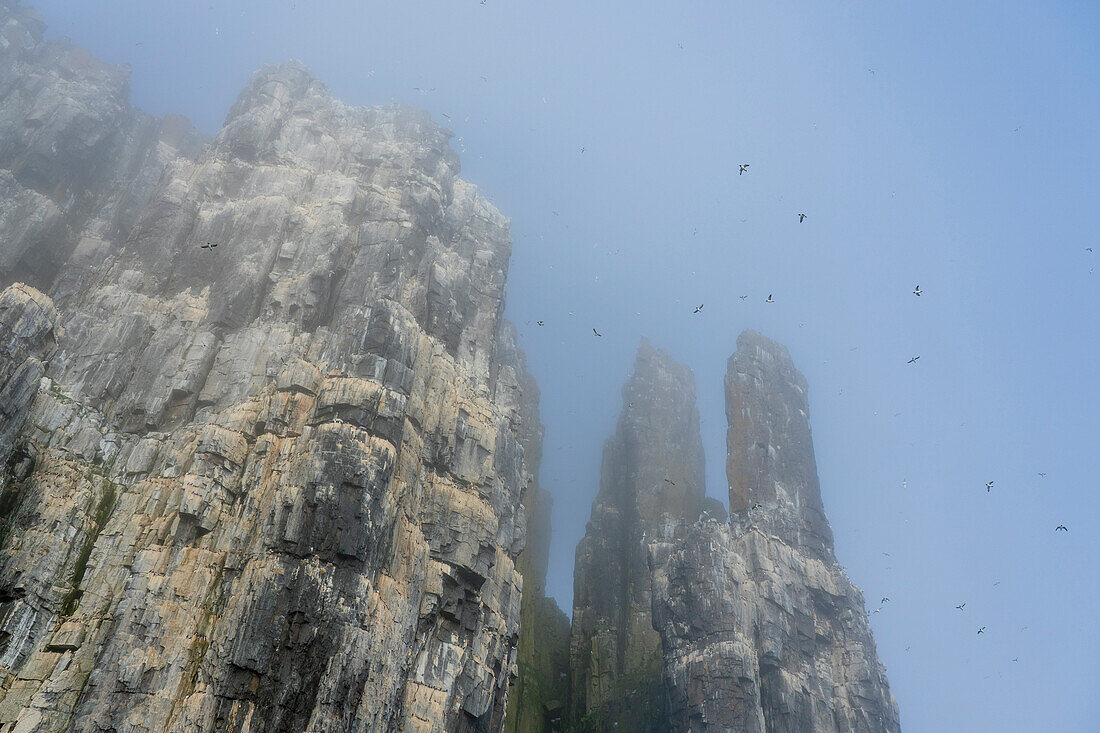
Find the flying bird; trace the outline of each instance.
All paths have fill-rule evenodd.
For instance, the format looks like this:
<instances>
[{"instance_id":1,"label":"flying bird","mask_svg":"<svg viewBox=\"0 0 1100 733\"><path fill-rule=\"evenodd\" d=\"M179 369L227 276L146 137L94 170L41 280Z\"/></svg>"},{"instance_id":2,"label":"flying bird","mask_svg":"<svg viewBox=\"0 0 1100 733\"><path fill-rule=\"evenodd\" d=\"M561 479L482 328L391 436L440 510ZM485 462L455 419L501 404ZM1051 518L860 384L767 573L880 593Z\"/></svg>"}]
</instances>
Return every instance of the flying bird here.
<instances>
[{"instance_id":1,"label":"flying bird","mask_svg":"<svg viewBox=\"0 0 1100 733\"><path fill-rule=\"evenodd\" d=\"M543 326L544 324L545 323L541 320L539 320L535 323L539 326Z\"/></svg>"},{"instance_id":2,"label":"flying bird","mask_svg":"<svg viewBox=\"0 0 1100 733\"><path fill-rule=\"evenodd\" d=\"M918 359L919 361L920 355L913 357L906 363L910 364L915 363Z\"/></svg>"},{"instance_id":3,"label":"flying bird","mask_svg":"<svg viewBox=\"0 0 1100 733\"><path fill-rule=\"evenodd\" d=\"M693 313L699 313L702 309L704 304L701 304L693 310Z\"/></svg>"},{"instance_id":4,"label":"flying bird","mask_svg":"<svg viewBox=\"0 0 1100 733\"><path fill-rule=\"evenodd\" d=\"M890 601L891 600L887 597L882 597L880 604L883 604Z\"/></svg>"},{"instance_id":5,"label":"flying bird","mask_svg":"<svg viewBox=\"0 0 1100 733\"><path fill-rule=\"evenodd\" d=\"M798 213L799 221L799 223L802 223L807 217L808 216L804 213Z\"/></svg>"},{"instance_id":6,"label":"flying bird","mask_svg":"<svg viewBox=\"0 0 1100 733\"><path fill-rule=\"evenodd\" d=\"M1061 524L1057 526L1055 531L1066 531L1068 534L1068 529L1065 525Z\"/></svg>"},{"instance_id":7,"label":"flying bird","mask_svg":"<svg viewBox=\"0 0 1100 733\"><path fill-rule=\"evenodd\" d=\"M994 482L990 481L986 483L987 493L991 491L992 486Z\"/></svg>"},{"instance_id":8,"label":"flying bird","mask_svg":"<svg viewBox=\"0 0 1100 733\"><path fill-rule=\"evenodd\" d=\"M764 301L767 303L772 303L776 302L773 300L772 294L769 294L768 298Z\"/></svg>"},{"instance_id":9,"label":"flying bird","mask_svg":"<svg viewBox=\"0 0 1100 733\"><path fill-rule=\"evenodd\" d=\"M1047 474L1044 472L1040 472L1037 474L1041 477L1046 477Z\"/></svg>"},{"instance_id":10,"label":"flying bird","mask_svg":"<svg viewBox=\"0 0 1100 733\"><path fill-rule=\"evenodd\" d=\"M749 165L750 164L739 164L739 175L742 175L748 169Z\"/></svg>"},{"instance_id":11,"label":"flying bird","mask_svg":"<svg viewBox=\"0 0 1100 733\"><path fill-rule=\"evenodd\" d=\"M593 330L594 335L598 337L602 337L602 333L601 335L595 328L591 329Z\"/></svg>"},{"instance_id":12,"label":"flying bird","mask_svg":"<svg viewBox=\"0 0 1100 733\"><path fill-rule=\"evenodd\" d=\"M674 482L667 478L664 478L663 480L671 485L675 486L675 482Z\"/></svg>"},{"instance_id":13,"label":"flying bird","mask_svg":"<svg viewBox=\"0 0 1100 733\"><path fill-rule=\"evenodd\" d=\"M208 242L200 246L200 248L205 249L210 249L218 247L218 243L214 243Z\"/></svg>"},{"instance_id":14,"label":"flying bird","mask_svg":"<svg viewBox=\"0 0 1100 733\"><path fill-rule=\"evenodd\" d=\"M580 149L580 151L582 154L586 151L586 147L584 146L583 145Z\"/></svg>"},{"instance_id":15,"label":"flying bird","mask_svg":"<svg viewBox=\"0 0 1100 733\"><path fill-rule=\"evenodd\" d=\"M748 295L740 295L739 298L743 301L747 299L748 297Z\"/></svg>"},{"instance_id":16,"label":"flying bird","mask_svg":"<svg viewBox=\"0 0 1100 733\"><path fill-rule=\"evenodd\" d=\"M1012 659L1013 662L1018 662L1018 657Z\"/></svg>"},{"instance_id":17,"label":"flying bird","mask_svg":"<svg viewBox=\"0 0 1100 733\"><path fill-rule=\"evenodd\" d=\"M980 627L977 633L980 635L980 634L984 633L984 632L986 628L987 627L983 626L981 627Z\"/></svg>"},{"instance_id":18,"label":"flying bird","mask_svg":"<svg viewBox=\"0 0 1100 733\"><path fill-rule=\"evenodd\" d=\"M915 288L913 292L918 297L922 295L922 292L918 284Z\"/></svg>"},{"instance_id":19,"label":"flying bird","mask_svg":"<svg viewBox=\"0 0 1100 733\"><path fill-rule=\"evenodd\" d=\"M964 610L966 604L965 602L963 603L958 605L955 607L959 610Z\"/></svg>"}]
</instances>

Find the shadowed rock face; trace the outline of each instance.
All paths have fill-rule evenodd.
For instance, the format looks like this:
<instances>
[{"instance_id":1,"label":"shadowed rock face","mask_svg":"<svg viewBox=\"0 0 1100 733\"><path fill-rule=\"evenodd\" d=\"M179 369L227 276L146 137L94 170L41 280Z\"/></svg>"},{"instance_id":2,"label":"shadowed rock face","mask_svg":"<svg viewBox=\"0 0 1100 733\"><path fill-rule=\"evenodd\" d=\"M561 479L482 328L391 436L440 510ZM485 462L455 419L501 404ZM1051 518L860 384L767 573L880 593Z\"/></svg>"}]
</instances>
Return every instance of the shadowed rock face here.
<instances>
[{"instance_id":1,"label":"shadowed rock face","mask_svg":"<svg viewBox=\"0 0 1100 733\"><path fill-rule=\"evenodd\" d=\"M40 25L29 11L0 1L0 190L0 278L0 283L30 278L57 302L17 285L0 295L0 384L20 395L14 421L5 413L0 447L21 457L5 463L0 554L0 725L28 731L499 731L519 633L521 577L515 565L527 532L521 497L529 487L541 437L535 394L511 329L501 318L510 245L506 220L457 174L449 133L419 111L401 107L352 108L337 101L298 63L266 68L252 78L209 145L181 122L152 120L128 106L124 74L64 42L42 43ZM45 370L51 337L59 344Z\"/></svg>"},{"instance_id":2,"label":"shadowed rock face","mask_svg":"<svg viewBox=\"0 0 1100 733\"><path fill-rule=\"evenodd\" d=\"M0 291L0 465L7 468L0 473L0 497L6 496L5 490L10 480L17 480L27 474L33 466L33 459L23 451L16 451L16 443L24 425L29 408L37 394L50 357L54 352L61 332L59 316L50 299L35 289L19 284ZM0 515L4 520L8 519L3 500L0 498ZM0 532L6 533L10 525L6 524L0 527Z\"/></svg>"},{"instance_id":3,"label":"shadowed rock face","mask_svg":"<svg viewBox=\"0 0 1100 733\"><path fill-rule=\"evenodd\" d=\"M851 583L833 555L831 533L822 510L809 427L805 380L795 369L785 348L751 331L738 338L738 351L730 358L726 380L731 515L729 524L705 518L697 522L668 526L648 548L653 588L653 623L661 634L670 731L823 732L860 731L891 733L900 730L898 711L877 655L865 614L863 594Z\"/></svg>"},{"instance_id":4,"label":"shadowed rock face","mask_svg":"<svg viewBox=\"0 0 1100 733\"><path fill-rule=\"evenodd\" d=\"M586 533L577 548L574 581L574 605L570 660L572 721L580 729L601 730L666 731L662 691L660 639L651 622L650 576L645 549L667 522L692 521L699 516L704 496L704 462L693 376L689 370L643 340L638 350L634 373L623 389L623 410L616 433L605 446L601 482Z\"/></svg>"}]
</instances>

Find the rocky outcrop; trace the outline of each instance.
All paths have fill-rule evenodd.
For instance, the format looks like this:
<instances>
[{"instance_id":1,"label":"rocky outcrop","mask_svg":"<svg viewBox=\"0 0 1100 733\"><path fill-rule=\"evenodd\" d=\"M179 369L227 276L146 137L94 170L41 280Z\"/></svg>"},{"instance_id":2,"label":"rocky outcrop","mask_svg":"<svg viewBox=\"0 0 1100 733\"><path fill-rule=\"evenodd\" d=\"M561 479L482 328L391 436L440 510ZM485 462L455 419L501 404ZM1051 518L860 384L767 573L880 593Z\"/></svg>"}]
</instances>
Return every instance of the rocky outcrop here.
<instances>
[{"instance_id":1,"label":"rocky outcrop","mask_svg":"<svg viewBox=\"0 0 1100 733\"><path fill-rule=\"evenodd\" d=\"M689 370L643 340L637 352L634 373L623 389L623 409L616 432L605 446L600 486L585 535L576 550L573 620L570 655L571 722L579 730L665 731L661 641L651 620L651 580L645 548L668 522L695 521L704 505L704 462L693 376Z\"/></svg>"},{"instance_id":2,"label":"rocky outcrop","mask_svg":"<svg viewBox=\"0 0 1100 733\"><path fill-rule=\"evenodd\" d=\"M833 554L831 534L822 507L810 433L806 381L794 367L785 348L751 331L738 338L738 350L729 361L726 382L731 517L729 524L706 518L690 525L667 525L658 541L649 545L653 582L653 621L661 636L670 731L754 731L776 733L861 731L886 733L900 730L897 708L875 650L861 593L848 579Z\"/></svg>"},{"instance_id":3,"label":"rocky outcrop","mask_svg":"<svg viewBox=\"0 0 1100 733\"><path fill-rule=\"evenodd\" d=\"M54 296L63 329L52 322L46 299L32 298L59 344L44 376L24 328L0 357L0 375L17 374L23 423L10 440L22 457L8 473L2 508L7 530L0 553L0 731L497 731L515 668L523 580L515 565L527 532L521 498L531 483L541 429L521 355L501 317L510 246L507 221L458 175L448 133L420 111L402 107L355 108L339 103L298 63L266 68L252 78L208 147L182 123L148 119L126 103L125 75L63 41L44 43L32 13L4 2L0 100L0 187L8 186L0 216L0 277L32 281Z\"/></svg>"},{"instance_id":4,"label":"rocky outcrop","mask_svg":"<svg viewBox=\"0 0 1100 733\"><path fill-rule=\"evenodd\" d=\"M105 64L66 39L43 41L44 24L35 12L10 0L0 0L0 233L0 288L17 280L62 297L78 291L84 271L116 250L152 193L166 166L177 158L197 156L206 141L184 118L172 115L158 120L129 105L128 68Z\"/></svg>"}]
</instances>

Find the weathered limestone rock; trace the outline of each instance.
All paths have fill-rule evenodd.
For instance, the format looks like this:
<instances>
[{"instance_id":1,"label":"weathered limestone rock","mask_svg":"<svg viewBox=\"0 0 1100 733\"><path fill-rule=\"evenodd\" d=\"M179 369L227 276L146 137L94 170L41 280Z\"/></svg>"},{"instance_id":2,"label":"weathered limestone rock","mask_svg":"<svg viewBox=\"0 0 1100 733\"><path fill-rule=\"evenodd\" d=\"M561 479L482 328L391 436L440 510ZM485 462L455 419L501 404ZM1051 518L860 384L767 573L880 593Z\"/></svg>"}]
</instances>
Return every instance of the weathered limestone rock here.
<instances>
[{"instance_id":1,"label":"weathered limestone rock","mask_svg":"<svg viewBox=\"0 0 1100 733\"><path fill-rule=\"evenodd\" d=\"M35 12L10 0L0 0L0 232L0 288L18 280L52 293L63 309L63 297L78 288L86 268L95 266L118 247L168 164L180 156L195 157L206 141L186 120L172 114L159 121L129 105L128 68L106 65L66 39L43 41L44 24ZM58 271L67 264L65 276Z\"/></svg>"},{"instance_id":2,"label":"weathered limestone rock","mask_svg":"<svg viewBox=\"0 0 1100 733\"><path fill-rule=\"evenodd\" d=\"M643 340L638 350L634 373L623 389L623 409L616 433L605 446L600 487L585 536L577 546L574 582L574 603L570 658L572 724L580 730L666 731L660 638L651 619L651 578L645 549L665 524L697 520L704 505L704 460L693 376L689 370Z\"/></svg>"},{"instance_id":3,"label":"weathered limestone rock","mask_svg":"<svg viewBox=\"0 0 1100 733\"><path fill-rule=\"evenodd\" d=\"M667 524L649 550L653 579L653 621L662 638L670 731L823 732L860 731L889 733L900 730L897 708L875 650L861 592L851 584L833 554L831 534L822 507L810 433L805 380L794 367L785 348L755 333L746 331L738 340L738 350L729 361L726 381L731 519L729 525L706 517L693 524Z\"/></svg>"},{"instance_id":4,"label":"weathered limestone rock","mask_svg":"<svg viewBox=\"0 0 1100 733\"><path fill-rule=\"evenodd\" d=\"M21 284L11 286L0 292L0 468L0 497L6 497L5 491L10 477L20 480L33 468L34 456L22 450L16 452L16 441L21 433L30 405L37 394L49 358L57 348L57 339L61 335L60 318L51 300L36 290ZM0 521L8 520L5 502L0 498ZM0 538L8 530L6 523L0 530Z\"/></svg>"},{"instance_id":5,"label":"weathered limestone rock","mask_svg":"<svg viewBox=\"0 0 1100 733\"><path fill-rule=\"evenodd\" d=\"M40 298L50 329L0 336L0 375L22 394L9 442L34 459L9 471L1 507L8 530L0 549L0 731L499 731L515 668L523 580L515 564L527 537L521 497L529 493L541 435L529 376L501 315L510 247L507 220L460 178L448 134L420 111L402 107L356 108L342 105L297 62L264 69L254 75L209 146L182 122L151 120L127 105L124 71L106 66L65 41L45 43L31 11L0 1L0 271L0 281L28 279L54 296L63 329ZM40 389L32 341L49 333L60 341ZM15 285L3 297L19 298L33 291Z\"/></svg>"}]
</instances>

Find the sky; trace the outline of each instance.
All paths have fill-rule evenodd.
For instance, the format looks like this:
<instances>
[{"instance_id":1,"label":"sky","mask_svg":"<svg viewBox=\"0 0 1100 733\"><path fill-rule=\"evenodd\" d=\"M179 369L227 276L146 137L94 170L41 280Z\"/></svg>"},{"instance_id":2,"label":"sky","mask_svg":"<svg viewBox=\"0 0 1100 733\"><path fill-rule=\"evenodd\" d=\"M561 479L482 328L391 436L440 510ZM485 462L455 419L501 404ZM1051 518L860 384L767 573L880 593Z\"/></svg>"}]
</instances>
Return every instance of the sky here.
<instances>
[{"instance_id":1,"label":"sky","mask_svg":"<svg viewBox=\"0 0 1100 733\"><path fill-rule=\"evenodd\" d=\"M548 592L570 611L573 555L597 488L602 445L613 431L641 335L694 369L707 459L707 494L726 499L723 376L738 333L751 327L787 345L808 382L818 468L838 558L870 602L891 598L871 624L906 731L1092 731L1100 717L1100 619L1097 388L1100 238L1095 234L1100 160L1100 4L1087 0L768 1L553 2L489 0L180 2L37 0L51 37L68 36L106 61L132 66L132 102L153 114L181 113L214 135L250 73L265 64L300 58L340 99L353 104L407 103L425 108L455 132L463 173L510 218L514 244L506 306L541 390L546 437L540 483L556 497Z\"/></svg>"}]
</instances>

